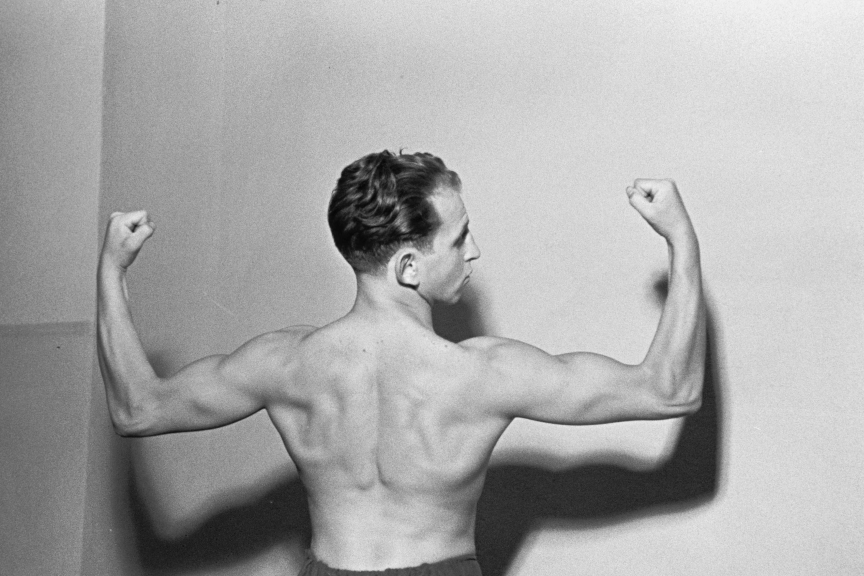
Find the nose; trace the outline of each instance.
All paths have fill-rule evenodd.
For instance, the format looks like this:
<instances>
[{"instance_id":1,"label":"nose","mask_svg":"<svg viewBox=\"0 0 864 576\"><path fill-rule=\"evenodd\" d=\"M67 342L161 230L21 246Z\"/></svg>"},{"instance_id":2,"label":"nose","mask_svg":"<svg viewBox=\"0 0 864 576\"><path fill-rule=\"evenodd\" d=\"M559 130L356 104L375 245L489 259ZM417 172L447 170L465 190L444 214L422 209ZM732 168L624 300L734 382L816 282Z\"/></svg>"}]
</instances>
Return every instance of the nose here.
<instances>
[{"instance_id":1,"label":"nose","mask_svg":"<svg viewBox=\"0 0 864 576\"><path fill-rule=\"evenodd\" d=\"M479 258L481 254L478 246L472 235L470 236L465 256L465 261L471 261L475 260Z\"/></svg>"}]
</instances>

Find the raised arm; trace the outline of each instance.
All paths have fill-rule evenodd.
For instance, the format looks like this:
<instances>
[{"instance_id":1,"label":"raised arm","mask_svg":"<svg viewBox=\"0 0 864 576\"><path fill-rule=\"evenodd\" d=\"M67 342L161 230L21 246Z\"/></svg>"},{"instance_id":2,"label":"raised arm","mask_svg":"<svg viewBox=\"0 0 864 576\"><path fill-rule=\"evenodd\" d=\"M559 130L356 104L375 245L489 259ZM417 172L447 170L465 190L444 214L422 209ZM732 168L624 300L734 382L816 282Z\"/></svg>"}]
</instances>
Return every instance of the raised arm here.
<instances>
[{"instance_id":1,"label":"raised arm","mask_svg":"<svg viewBox=\"0 0 864 576\"><path fill-rule=\"evenodd\" d=\"M156 375L147 358L132 321L125 281L126 269L132 264L145 241L153 234L155 227L144 211L113 214L109 221L98 267L97 304L97 339L99 363L105 387L111 419L118 434L125 436L146 436L174 432L214 428L236 421L254 413L265 406L268 388L278 377L279 364L276 352L281 336L266 335L251 341L230 355L207 357L190 364L170 378L161 378Z\"/></svg>"},{"instance_id":2,"label":"raised arm","mask_svg":"<svg viewBox=\"0 0 864 576\"><path fill-rule=\"evenodd\" d=\"M576 353L553 356L520 342L496 339L483 339L473 343L484 357L489 373L488 399L506 416L569 424L591 424L630 420L673 418L691 413L700 408L704 371L706 336L698 240L674 181L639 179L627 191L630 203L667 242L670 256L669 291L655 336L643 361L637 365L628 365L598 354Z\"/></svg>"}]
</instances>

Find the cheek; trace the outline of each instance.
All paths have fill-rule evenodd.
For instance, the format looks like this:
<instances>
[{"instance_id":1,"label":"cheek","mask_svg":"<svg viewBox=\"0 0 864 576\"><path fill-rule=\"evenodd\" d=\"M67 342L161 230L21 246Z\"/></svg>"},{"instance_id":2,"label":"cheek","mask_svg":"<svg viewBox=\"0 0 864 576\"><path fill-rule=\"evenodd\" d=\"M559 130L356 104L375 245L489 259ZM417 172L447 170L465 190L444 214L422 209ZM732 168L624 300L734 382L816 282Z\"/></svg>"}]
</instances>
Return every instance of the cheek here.
<instances>
[{"instance_id":1,"label":"cheek","mask_svg":"<svg viewBox=\"0 0 864 576\"><path fill-rule=\"evenodd\" d=\"M460 255L452 261L451 271L451 275L455 278L461 279L465 272L465 261Z\"/></svg>"}]
</instances>

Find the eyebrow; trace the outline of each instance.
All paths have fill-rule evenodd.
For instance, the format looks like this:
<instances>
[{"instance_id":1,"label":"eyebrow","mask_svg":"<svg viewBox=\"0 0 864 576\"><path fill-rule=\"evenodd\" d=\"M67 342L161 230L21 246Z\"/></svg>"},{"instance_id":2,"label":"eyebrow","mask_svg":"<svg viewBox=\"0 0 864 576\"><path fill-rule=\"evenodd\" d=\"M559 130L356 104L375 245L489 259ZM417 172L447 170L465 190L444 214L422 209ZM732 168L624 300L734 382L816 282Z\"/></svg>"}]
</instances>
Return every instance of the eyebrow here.
<instances>
[{"instance_id":1,"label":"eyebrow","mask_svg":"<svg viewBox=\"0 0 864 576\"><path fill-rule=\"evenodd\" d=\"M454 245L464 241L468 234L470 221L466 220L465 224L464 224L460 233L454 242Z\"/></svg>"}]
</instances>

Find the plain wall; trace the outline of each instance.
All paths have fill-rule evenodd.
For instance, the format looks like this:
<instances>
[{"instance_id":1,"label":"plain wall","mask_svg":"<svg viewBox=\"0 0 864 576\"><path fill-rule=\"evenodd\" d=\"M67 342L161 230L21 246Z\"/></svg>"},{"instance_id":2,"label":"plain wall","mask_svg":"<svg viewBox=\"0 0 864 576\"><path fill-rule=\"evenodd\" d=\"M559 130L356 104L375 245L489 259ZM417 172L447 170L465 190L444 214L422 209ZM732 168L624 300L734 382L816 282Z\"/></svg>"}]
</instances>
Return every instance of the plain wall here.
<instances>
[{"instance_id":1,"label":"plain wall","mask_svg":"<svg viewBox=\"0 0 864 576\"><path fill-rule=\"evenodd\" d=\"M325 216L327 200L341 167L365 153L384 148L434 151L463 177L465 199L481 251L469 303L455 314L477 332L521 338L553 353L588 349L635 363L646 351L659 314L652 288L665 267L666 247L627 205L623 188L637 176L676 178L700 235L712 320L711 403L689 422L644 423L577 429L517 425L505 435L482 505L478 537L487 574L847 574L864 570L861 478L864 470L862 359L862 165L864 118L859 91L864 75L864 14L858 2L660 3L475 2L448 6L387 1L326 4L306 2L108 3L106 16L104 134L100 224L112 210L148 209L159 226L129 276L134 314L150 358L165 374L202 355L231 350L259 332L297 323L322 324L350 309L353 277L330 243ZM93 402L83 574L279 574L296 569L308 531L299 487L277 438L263 414L222 430L146 440L116 440Z\"/></svg>"},{"instance_id":2,"label":"plain wall","mask_svg":"<svg viewBox=\"0 0 864 576\"><path fill-rule=\"evenodd\" d=\"M101 141L101 113L104 1L6 0L0 10L0 195L0 324L92 322L94 311L95 251Z\"/></svg>"},{"instance_id":3,"label":"plain wall","mask_svg":"<svg viewBox=\"0 0 864 576\"><path fill-rule=\"evenodd\" d=\"M0 573L18 575L79 574L82 556L87 452L93 359L93 327L101 134L104 1L6 0L0 4Z\"/></svg>"}]
</instances>

